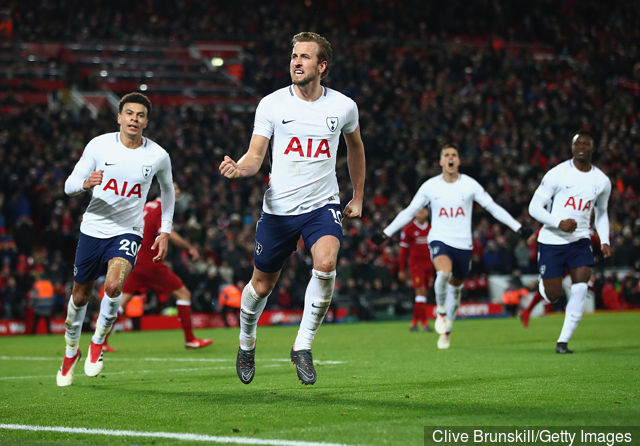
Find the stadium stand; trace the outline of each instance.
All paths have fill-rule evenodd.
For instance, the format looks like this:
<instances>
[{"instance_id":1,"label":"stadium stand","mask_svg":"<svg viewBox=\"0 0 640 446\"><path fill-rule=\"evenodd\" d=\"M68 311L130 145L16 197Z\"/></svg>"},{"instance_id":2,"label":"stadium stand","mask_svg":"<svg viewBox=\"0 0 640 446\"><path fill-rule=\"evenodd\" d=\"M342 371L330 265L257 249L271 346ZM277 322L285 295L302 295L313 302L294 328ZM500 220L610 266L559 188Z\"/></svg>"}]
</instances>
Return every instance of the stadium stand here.
<instances>
[{"instance_id":1,"label":"stadium stand","mask_svg":"<svg viewBox=\"0 0 640 446\"><path fill-rule=\"evenodd\" d=\"M598 263L599 267L620 267L637 279L640 269L640 218L637 204L640 191L640 87L639 36L640 12L633 1L542 1L524 6L501 2L403 2L401 8L386 0L287 3L250 1L235 5L220 2L156 1L133 5L120 1L98 2L10 1L0 15L0 217L0 293L4 317L23 317L31 284L43 270L57 269L56 311L62 313L71 278L74 242L87 197L70 199L63 194L63 182L85 145L94 135L114 130L114 100L132 89L147 93L156 106L147 134L171 152L175 176L185 191L176 211L176 227L203 249L202 261L190 262L182 253L173 252L169 261L193 294L194 310L213 311L219 285L250 277L253 234L267 177L266 168L254 178L228 184L218 174L217 165L225 153L240 156L250 138L254 108L261 96L288 83L286 55L290 37L304 27L326 34L337 50L329 82L358 101L368 166L364 219L346 223L338 280L339 292L364 319L377 310L411 301L411 290L396 280L396 245L376 248L367 239L405 206L422 180L437 173L437 150L445 141L457 144L465 161L461 169L475 178L515 217L533 225L525 209L544 171L569 155L568 138L580 127L593 131L598 142L595 163L609 175L614 185L609 207L614 257ZM484 212L475 211L473 271L467 299L486 297L487 275L520 269L535 272L535 253L520 244ZM291 308L300 307L309 268L307 255L299 248L284 271ZM346 169L345 157L339 158L339 169ZM350 190L341 184L345 203ZM356 298L353 289L362 289L364 297Z\"/></svg>"}]
</instances>

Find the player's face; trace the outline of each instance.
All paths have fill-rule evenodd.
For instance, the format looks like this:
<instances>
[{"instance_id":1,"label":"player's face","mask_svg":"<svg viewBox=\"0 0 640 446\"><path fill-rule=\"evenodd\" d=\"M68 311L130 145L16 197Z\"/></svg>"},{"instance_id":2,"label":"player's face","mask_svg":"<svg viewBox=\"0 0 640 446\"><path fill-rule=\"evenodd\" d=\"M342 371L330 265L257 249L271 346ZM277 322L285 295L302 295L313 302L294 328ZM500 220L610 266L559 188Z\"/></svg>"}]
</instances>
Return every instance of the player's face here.
<instances>
[{"instance_id":1,"label":"player's face","mask_svg":"<svg viewBox=\"0 0 640 446\"><path fill-rule=\"evenodd\" d=\"M144 105L137 103L124 103L122 111L118 115L118 123L121 127L121 131L131 138L140 137L147 126L148 122L148 113L147 109Z\"/></svg>"},{"instance_id":2,"label":"player's face","mask_svg":"<svg viewBox=\"0 0 640 446\"><path fill-rule=\"evenodd\" d=\"M580 135L573 139L572 148L572 153L574 159L581 162L590 163L594 149L593 145L594 145L593 139L587 135Z\"/></svg>"},{"instance_id":3,"label":"player's face","mask_svg":"<svg viewBox=\"0 0 640 446\"><path fill-rule=\"evenodd\" d=\"M442 154L440 160L440 165L445 173L453 174L458 172L458 169L460 164L460 160L457 149L449 147L442 151Z\"/></svg>"},{"instance_id":4,"label":"player's face","mask_svg":"<svg viewBox=\"0 0 640 446\"><path fill-rule=\"evenodd\" d=\"M314 42L300 42L295 45L292 52L290 64L290 73L293 85L305 86L319 79L326 68L326 61L318 62L318 44Z\"/></svg>"}]
</instances>

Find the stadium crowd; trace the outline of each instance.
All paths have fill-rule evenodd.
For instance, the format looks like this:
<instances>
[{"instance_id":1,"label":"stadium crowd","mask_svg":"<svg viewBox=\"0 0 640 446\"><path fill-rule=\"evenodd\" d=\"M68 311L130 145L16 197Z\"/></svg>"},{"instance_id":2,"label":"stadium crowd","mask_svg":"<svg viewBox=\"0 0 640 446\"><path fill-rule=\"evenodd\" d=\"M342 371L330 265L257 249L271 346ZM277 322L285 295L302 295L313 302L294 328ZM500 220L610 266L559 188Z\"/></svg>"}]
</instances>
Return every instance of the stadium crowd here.
<instances>
[{"instance_id":1,"label":"stadium crowd","mask_svg":"<svg viewBox=\"0 0 640 446\"><path fill-rule=\"evenodd\" d=\"M438 152L445 141L458 146L465 162L460 169L478 180L495 199L516 218L534 227L527 205L545 170L570 156L570 136L582 127L596 134L595 164L609 176L613 184L609 208L614 254L610 260L598 259L598 267L615 266L632 268L627 278L599 275L600 287L613 281L632 306L637 305L640 264L640 218L637 205L640 188L640 108L639 9L630 1L542 1L523 7L505 2L449 2L446 7L433 2L408 1L396 8L391 1L343 1L286 3L250 1L242 5L181 1L154 1L135 4L132 13L124 14L125 2L54 2L29 0L11 3L14 41L118 41L180 45L199 40L243 42L244 83L259 96L288 84L285 55L292 35L303 28L319 30L339 49L328 82L357 101L367 158L366 196L362 220L346 222L338 272L338 298L348 299L361 318L370 317L369 303L400 295L411 303L412 290L396 278L397 243L379 249L369 242L370 235L383 227L401 210L424 180L439 173ZM87 142L96 135L116 130L112 111L105 108L94 118L87 109L76 111L60 102L57 107L27 106L0 115L0 291L3 318L21 318L34 281L44 275L54 284L57 311L62 312L72 279L75 239L88 197L70 199L64 195L63 183ZM243 154L252 132L253 111L217 105L156 107L146 134L171 153L174 175L183 192L176 208L175 227L202 251L200 261L190 261L186 253L172 251L169 260L192 292L194 311L213 311L220 286L251 277L254 230L268 178L266 165L258 176L229 183L217 173L223 154ZM536 272L535 252L479 208L474 215L473 278L491 273ZM269 307L300 308L311 261L301 248L290 258ZM340 184L343 204L350 195L348 184ZM344 151L337 168L346 170ZM83 86L91 87L91 79L82 79Z\"/></svg>"}]
</instances>

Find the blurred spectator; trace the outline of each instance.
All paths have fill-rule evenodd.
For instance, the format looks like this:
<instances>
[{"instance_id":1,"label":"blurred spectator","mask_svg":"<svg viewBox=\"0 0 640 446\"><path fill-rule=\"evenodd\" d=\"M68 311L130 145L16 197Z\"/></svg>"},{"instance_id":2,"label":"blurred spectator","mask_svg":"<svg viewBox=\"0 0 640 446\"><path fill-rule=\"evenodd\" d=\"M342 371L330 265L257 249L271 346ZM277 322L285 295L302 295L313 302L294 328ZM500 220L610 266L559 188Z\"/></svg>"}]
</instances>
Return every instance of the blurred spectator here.
<instances>
[{"instance_id":1,"label":"blurred spectator","mask_svg":"<svg viewBox=\"0 0 640 446\"><path fill-rule=\"evenodd\" d=\"M568 155L566 137L580 128L590 128L597 136L596 163L614 182L609 206L614 254L605 264L640 268L640 220L636 203L640 192L640 72L637 67L638 41L635 37L640 11L633 2L545 0L527 3L450 1L444 9L436 2L408 0L399 5L379 1L374 8L366 1L295 3L283 8L280 3L252 0L220 9L215 2L151 2L142 9L156 19L141 22L136 11L107 26L91 25L117 13L123 2L66 4L39 0L12 1L12 33L6 42L15 48L34 42L83 42L89 52L92 44L136 44L151 48L183 46L199 40L238 42L243 48L240 64L251 66L239 80L239 87L251 88L257 98L286 84L280 63L283 43L301 28L330 30L328 37L341 45L329 82L357 101L368 163L363 221L345 223L340 268L351 272L359 289L384 267L388 287L396 280L389 262L377 259L365 240L391 220L421 182L437 173L438 148L446 141L458 145L465 163L460 170L476 178L499 204L520 221L531 223L525 208L543 173ZM61 183L91 136L112 129L111 115L72 109L68 101L14 108L0 115L0 246L0 258L15 282L19 309L31 287L29 258L44 245L48 264L59 263L66 282L71 280L75 236L86 201L64 198ZM192 190L176 212L175 227L203 247L203 268L183 264L178 253L169 260L193 293L193 306L199 311L211 311L220 280L231 283L251 268L252 247L243 241L244 228L254 228L268 170L249 180L226 186L216 171L222 153L241 153L236 141L247 141L252 128L253 109L230 100L212 105L158 105L157 121L147 132L173 155L174 176ZM476 209L472 273L507 272L516 267L526 272L524 250L493 234L492 219ZM68 45L57 55L51 55L43 76L54 76L52 66L61 72L65 90L95 88L101 68L114 73L105 56L99 66L81 66ZM39 64L19 54L0 71L0 80L19 79L29 90ZM297 256L291 283L292 306L300 307L300 284L308 278L303 256ZM0 86L0 108L19 102L20 87ZM340 183L343 205L349 199L348 185ZM347 169L342 148L337 161L338 169ZM5 46L2 57L16 55ZM186 85L186 97L196 84Z\"/></svg>"},{"instance_id":2,"label":"blurred spectator","mask_svg":"<svg viewBox=\"0 0 640 446\"><path fill-rule=\"evenodd\" d=\"M32 299L34 317L32 327L31 334L35 334L37 332L38 324L41 318L45 319L47 333L51 335L51 317L54 306L54 284L49 280L45 274L41 274L39 279L33 284Z\"/></svg>"},{"instance_id":3,"label":"blurred spectator","mask_svg":"<svg viewBox=\"0 0 640 446\"><path fill-rule=\"evenodd\" d=\"M241 294L245 284L241 280L238 283L223 285L222 289L219 294L218 299L221 314L226 327L234 326L238 326L239 322L239 312L241 305Z\"/></svg>"}]
</instances>

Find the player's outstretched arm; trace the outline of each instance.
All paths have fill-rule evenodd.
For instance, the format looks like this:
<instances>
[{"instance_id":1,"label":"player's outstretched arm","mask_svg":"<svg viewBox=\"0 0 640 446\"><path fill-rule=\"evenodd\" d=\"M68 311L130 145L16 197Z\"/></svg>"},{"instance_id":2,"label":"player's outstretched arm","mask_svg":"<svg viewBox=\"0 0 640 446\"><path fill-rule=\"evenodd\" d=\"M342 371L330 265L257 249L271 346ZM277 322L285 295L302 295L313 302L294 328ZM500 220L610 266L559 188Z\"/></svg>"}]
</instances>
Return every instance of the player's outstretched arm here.
<instances>
[{"instance_id":1,"label":"player's outstretched arm","mask_svg":"<svg viewBox=\"0 0 640 446\"><path fill-rule=\"evenodd\" d=\"M248 151L236 162L229 156L225 156L218 169L222 175L230 179L255 175L259 170L262 164L268 149L269 139L263 136L254 134L251 139Z\"/></svg>"}]
</instances>

